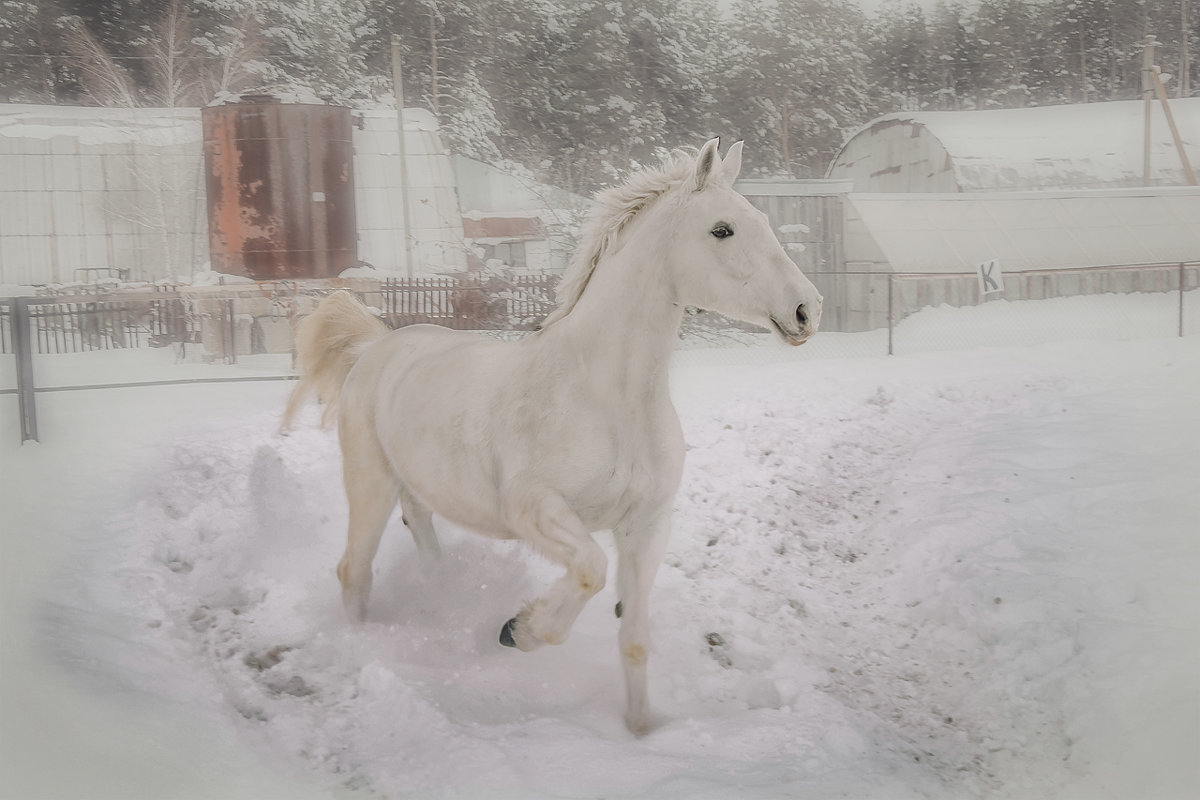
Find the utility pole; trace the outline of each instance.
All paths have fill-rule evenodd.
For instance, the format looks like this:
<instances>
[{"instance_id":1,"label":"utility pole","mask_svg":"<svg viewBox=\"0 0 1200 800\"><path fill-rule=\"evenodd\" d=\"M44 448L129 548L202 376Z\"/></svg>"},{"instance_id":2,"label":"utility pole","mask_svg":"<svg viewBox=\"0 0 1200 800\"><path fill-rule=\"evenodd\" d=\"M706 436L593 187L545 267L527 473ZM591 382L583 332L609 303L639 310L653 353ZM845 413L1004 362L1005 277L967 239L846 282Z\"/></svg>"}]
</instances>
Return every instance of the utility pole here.
<instances>
[{"instance_id":1,"label":"utility pole","mask_svg":"<svg viewBox=\"0 0 1200 800\"><path fill-rule=\"evenodd\" d=\"M1143 178L1145 186L1151 186L1151 124L1155 91L1155 83L1154 66L1155 62L1154 51L1158 44L1154 35L1146 35L1143 42L1142 81L1142 95L1144 107L1144 143Z\"/></svg>"},{"instance_id":2,"label":"utility pole","mask_svg":"<svg viewBox=\"0 0 1200 800\"><path fill-rule=\"evenodd\" d=\"M1184 171L1187 184L1195 186L1198 182L1193 170L1169 104L1167 94L1156 67L1152 75L1157 93L1162 106L1165 117Z\"/></svg>"},{"instance_id":3,"label":"utility pole","mask_svg":"<svg viewBox=\"0 0 1200 800\"><path fill-rule=\"evenodd\" d=\"M1089 102L1087 66L1086 51L1086 46L1083 28L1081 27L1079 31L1080 57L1080 64L1082 100L1085 104Z\"/></svg>"},{"instance_id":4,"label":"utility pole","mask_svg":"<svg viewBox=\"0 0 1200 800\"><path fill-rule=\"evenodd\" d=\"M407 154L405 136L401 41L400 35L392 34L391 39L392 79L396 104L400 166L400 192L404 237L405 269L407 277L412 278L414 274L414 263L413 246L414 238L411 222L411 211L409 199L409 188Z\"/></svg>"},{"instance_id":5,"label":"utility pole","mask_svg":"<svg viewBox=\"0 0 1200 800\"><path fill-rule=\"evenodd\" d=\"M1190 92L1189 19L1189 8L1191 0L1181 0L1181 42L1179 79L1177 85L1177 97L1181 98L1190 97Z\"/></svg>"}]
</instances>

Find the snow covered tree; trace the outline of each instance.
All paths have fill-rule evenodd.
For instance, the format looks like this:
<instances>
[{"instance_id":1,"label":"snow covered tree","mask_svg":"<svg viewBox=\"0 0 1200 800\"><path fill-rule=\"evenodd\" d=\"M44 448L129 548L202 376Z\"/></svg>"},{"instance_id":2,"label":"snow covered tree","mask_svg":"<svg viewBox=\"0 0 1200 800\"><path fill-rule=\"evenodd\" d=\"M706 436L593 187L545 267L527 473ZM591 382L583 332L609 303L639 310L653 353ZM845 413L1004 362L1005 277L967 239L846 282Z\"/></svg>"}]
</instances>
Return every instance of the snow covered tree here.
<instances>
[{"instance_id":1,"label":"snow covered tree","mask_svg":"<svg viewBox=\"0 0 1200 800\"><path fill-rule=\"evenodd\" d=\"M851 128L867 119L873 107L866 73L868 58L858 44L865 22L857 8L834 0L739 0L734 6L733 44L735 69L731 73L727 97L747 126L743 133L762 168L792 176L819 176Z\"/></svg>"},{"instance_id":2,"label":"snow covered tree","mask_svg":"<svg viewBox=\"0 0 1200 800\"><path fill-rule=\"evenodd\" d=\"M280 87L309 89L318 96L328 97L337 102L348 103L368 97L385 82L385 76L368 73L364 44L378 30L363 0L260 0L261 32L269 47L269 65L265 72L267 78Z\"/></svg>"},{"instance_id":3,"label":"snow covered tree","mask_svg":"<svg viewBox=\"0 0 1200 800\"><path fill-rule=\"evenodd\" d=\"M463 0L399 0L395 2L375 2L371 10L376 33L361 44L370 55L365 63L369 70L390 77L391 35L400 35L404 78L405 105L426 107L438 118L444 136L454 152L490 161L500 159L496 143L501 134L500 112L493 102L489 88L492 68L493 38L504 35L507 25L521 25L524 21L513 0L486 0L474 3ZM390 87L390 78L383 86Z\"/></svg>"},{"instance_id":4,"label":"snow covered tree","mask_svg":"<svg viewBox=\"0 0 1200 800\"><path fill-rule=\"evenodd\" d=\"M219 95L241 93L261 85L268 68L266 60L268 45L261 33L262 23L256 3L248 3L243 0L192 0L196 8L196 29L191 40L201 57L198 64L203 95L207 101Z\"/></svg>"},{"instance_id":5,"label":"snow covered tree","mask_svg":"<svg viewBox=\"0 0 1200 800\"><path fill-rule=\"evenodd\" d=\"M54 48L49 45L47 33L55 14L49 13L52 3L40 3L35 0L1 0L0 5L0 102L43 102L53 98L56 80L56 69L52 57Z\"/></svg>"},{"instance_id":6,"label":"snow covered tree","mask_svg":"<svg viewBox=\"0 0 1200 800\"><path fill-rule=\"evenodd\" d=\"M938 55L933 45L931 33L922 7L914 2L901 2L897 1L883 5L871 28L870 62L872 74L885 79L887 88L893 95L892 104L905 110L918 110L930 107L934 102L939 88L936 71Z\"/></svg>"},{"instance_id":7,"label":"snow covered tree","mask_svg":"<svg viewBox=\"0 0 1200 800\"><path fill-rule=\"evenodd\" d=\"M944 110L972 108L982 104L979 94L982 68L980 57L981 47L974 33L974 25L962 0L953 0L949 3L939 0L932 12L929 29L931 46L934 50L933 69L936 73L938 86L935 107Z\"/></svg>"},{"instance_id":8,"label":"snow covered tree","mask_svg":"<svg viewBox=\"0 0 1200 800\"><path fill-rule=\"evenodd\" d=\"M1033 30L1034 8L1029 0L982 0L975 16L975 32L982 48L981 59L983 66L981 80L985 104L996 107L1022 107L1028 105L1032 94L1030 83L1031 60L1034 56L1036 35Z\"/></svg>"},{"instance_id":9,"label":"snow covered tree","mask_svg":"<svg viewBox=\"0 0 1200 800\"><path fill-rule=\"evenodd\" d=\"M552 81L547 102L563 145L555 160L554 171L560 184L583 192L626 171L630 165L654 161L664 148L698 144L704 137L716 132L712 114L718 104L715 91L726 76L712 74L713 32L721 23L714 3L701 0L653 0L644 3L627 0L588 0L565 10L558 48L547 53Z\"/></svg>"}]
</instances>

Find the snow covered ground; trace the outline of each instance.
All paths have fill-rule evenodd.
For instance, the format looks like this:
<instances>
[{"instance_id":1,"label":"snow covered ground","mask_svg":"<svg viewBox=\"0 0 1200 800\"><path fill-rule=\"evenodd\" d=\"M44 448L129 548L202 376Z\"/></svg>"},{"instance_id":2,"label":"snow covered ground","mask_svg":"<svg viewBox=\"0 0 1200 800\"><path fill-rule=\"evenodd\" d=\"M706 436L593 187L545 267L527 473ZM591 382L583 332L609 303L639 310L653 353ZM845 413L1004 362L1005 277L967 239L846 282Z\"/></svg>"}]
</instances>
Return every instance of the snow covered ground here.
<instances>
[{"instance_id":1,"label":"snow covered ground","mask_svg":"<svg viewBox=\"0 0 1200 800\"><path fill-rule=\"evenodd\" d=\"M1200 455L1200 335L1174 339L1168 298L1125 296L926 310L897 329L897 357L881 356L882 334L824 334L798 350L769 345L680 351L672 373L689 449L670 549L655 588L650 690L665 723L640 741L623 730L612 582L584 612L567 643L525 655L497 645L499 626L555 572L519 545L487 541L442 525L444 559L424 569L397 515L379 553L371 622L357 630L343 623L333 569L342 547L345 508L334 436L310 424L284 439L274 433L289 383L178 386L39 394L40 444L17 445L16 398L0 396L1 629L0 797L910 798L1185 798L1200 794ZM206 372L201 365L174 365L164 350L111 354L113 380ZM76 368L75 356L39 358L39 380L70 386ZM279 372L279 364L246 363L241 374Z\"/></svg>"}]
</instances>

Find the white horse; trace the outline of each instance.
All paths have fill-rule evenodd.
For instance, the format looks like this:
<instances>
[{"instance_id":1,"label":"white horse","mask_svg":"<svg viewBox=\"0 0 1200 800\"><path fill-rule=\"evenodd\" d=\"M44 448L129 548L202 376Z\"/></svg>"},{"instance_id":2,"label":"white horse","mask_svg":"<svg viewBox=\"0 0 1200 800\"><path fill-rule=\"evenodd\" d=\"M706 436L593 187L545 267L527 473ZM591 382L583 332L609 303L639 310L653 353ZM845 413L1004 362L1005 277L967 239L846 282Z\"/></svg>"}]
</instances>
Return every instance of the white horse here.
<instances>
[{"instance_id":1,"label":"white horse","mask_svg":"<svg viewBox=\"0 0 1200 800\"><path fill-rule=\"evenodd\" d=\"M336 411L349 507L348 542L337 570L347 613L354 621L364 620L379 539L397 501L422 556L440 551L431 518L434 511L456 524L493 537L523 540L566 569L564 576L502 626L500 643L526 651L564 641L585 603L606 584L607 557L591 533L611 529L619 558L617 572L619 643L627 696L626 725L638 735L653 727L647 696L648 596L668 538L670 516L684 457L683 434L668 391L668 364L686 305L707 308L772 329L791 345L800 345L817 331L822 297L781 248L764 214L731 188L740 168L742 143L734 144L722 161L714 138L695 155L676 154L660 169L637 172L624 185L600 192L584 230L581 246L559 288L559 305L536 334L511 344L426 324L390 332L347 292L331 294L299 327L296 346L304 376L293 392L282 424L286 430L299 404L313 391L327 404L326 418Z\"/></svg>"}]
</instances>

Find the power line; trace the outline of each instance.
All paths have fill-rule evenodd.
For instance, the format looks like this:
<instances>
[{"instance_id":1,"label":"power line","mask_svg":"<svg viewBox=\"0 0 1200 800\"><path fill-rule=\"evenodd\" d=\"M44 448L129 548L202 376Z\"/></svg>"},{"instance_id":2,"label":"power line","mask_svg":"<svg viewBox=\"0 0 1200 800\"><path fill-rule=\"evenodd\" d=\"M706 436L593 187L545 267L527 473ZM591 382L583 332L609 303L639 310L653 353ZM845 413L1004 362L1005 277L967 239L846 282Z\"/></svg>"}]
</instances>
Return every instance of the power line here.
<instances>
[{"instance_id":1,"label":"power line","mask_svg":"<svg viewBox=\"0 0 1200 800\"><path fill-rule=\"evenodd\" d=\"M6 58L51 59L78 61L94 61L95 57L53 53L33 53L0 51L0 55ZM162 57L157 56L106 56L112 61L159 61ZM226 60L225 56L211 56L177 55L173 59L184 60L219 61Z\"/></svg>"}]
</instances>

